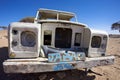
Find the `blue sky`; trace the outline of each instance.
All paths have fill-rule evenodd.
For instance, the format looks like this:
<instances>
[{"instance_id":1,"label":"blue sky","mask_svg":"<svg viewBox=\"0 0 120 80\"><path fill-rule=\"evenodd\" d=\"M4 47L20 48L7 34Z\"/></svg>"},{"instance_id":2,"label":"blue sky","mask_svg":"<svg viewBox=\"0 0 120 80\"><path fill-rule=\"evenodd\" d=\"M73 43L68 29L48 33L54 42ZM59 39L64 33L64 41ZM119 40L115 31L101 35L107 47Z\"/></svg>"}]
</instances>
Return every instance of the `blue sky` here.
<instances>
[{"instance_id":1,"label":"blue sky","mask_svg":"<svg viewBox=\"0 0 120 80\"><path fill-rule=\"evenodd\" d=\"M120 0L1 0L0 3L0 25L3 26L8 26L9 24L9 23L18 21L22 18L29 16L31 16L35 17L36 13L36 11L40 8L54 9L59 10L68 11L76 13L77 17L78 17L78 21L81 23L87 24L90 28L95 29L105 30L106 31L110 33L118 33L118 31L112 31L110 27L111 27L111 24L115 22L120 21Z\"/></svg>"}]
</instances>

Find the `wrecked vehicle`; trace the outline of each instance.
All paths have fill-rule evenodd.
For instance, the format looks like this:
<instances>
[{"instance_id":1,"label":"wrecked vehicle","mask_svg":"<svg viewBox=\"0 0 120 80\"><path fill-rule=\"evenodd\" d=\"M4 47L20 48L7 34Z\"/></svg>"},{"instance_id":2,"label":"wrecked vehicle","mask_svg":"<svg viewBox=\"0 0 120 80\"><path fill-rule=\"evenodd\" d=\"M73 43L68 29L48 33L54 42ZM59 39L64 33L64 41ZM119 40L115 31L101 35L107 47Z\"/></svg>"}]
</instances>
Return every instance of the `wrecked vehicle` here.
<instances>
[{"instance_id":1,"label":"wrecked vehicle","mask_svg":"<svg viewBox=\"0 0 120 80\"><path fill-rule=\"evenodd\" d=\"M74 13L62 11L53 10L45 9L41 9L37 11L36 17L33 23L14 22L9 25L8 34L9 38L8 43L9 41L9 57L11 57L3 62L4 71L7 73L34 73L43 72L60 71L74 69L86 68L90 68L98 66L110 65L114 63L115 56L108 56L106 53L106 49L108 41L108 33L104 32L105 31L93 30L91 29L86 25L78 22L76 17Z\"/></svg>"}]
</instances>

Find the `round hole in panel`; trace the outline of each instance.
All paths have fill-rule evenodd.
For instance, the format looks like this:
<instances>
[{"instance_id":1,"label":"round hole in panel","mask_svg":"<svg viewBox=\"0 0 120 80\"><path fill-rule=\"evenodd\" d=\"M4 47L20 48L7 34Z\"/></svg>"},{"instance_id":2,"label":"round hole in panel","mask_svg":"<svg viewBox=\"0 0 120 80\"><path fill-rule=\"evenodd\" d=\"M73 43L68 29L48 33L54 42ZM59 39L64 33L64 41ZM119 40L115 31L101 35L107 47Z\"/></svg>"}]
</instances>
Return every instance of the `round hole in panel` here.
<instances>
[{"instance_id":1,"label":"round hole in panel","mask_svg":"<svg viewBox=\"0 0 120 80\"><path fill-rule=\"evenodd\" d=\"M30 47L34 47L36 43L36 34L33 32L29 31L25 31L21 33L21 42L22 46Z\"/></svg>"}]
</instances>

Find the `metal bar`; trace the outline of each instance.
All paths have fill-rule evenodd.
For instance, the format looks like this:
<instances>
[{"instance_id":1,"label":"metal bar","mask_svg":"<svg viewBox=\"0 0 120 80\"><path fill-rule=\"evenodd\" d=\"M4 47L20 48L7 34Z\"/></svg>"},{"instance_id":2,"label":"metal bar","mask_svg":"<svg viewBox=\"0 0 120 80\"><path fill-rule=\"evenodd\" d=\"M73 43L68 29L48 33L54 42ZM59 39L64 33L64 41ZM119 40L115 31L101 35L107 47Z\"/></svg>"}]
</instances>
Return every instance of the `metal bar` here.
<instances>
[{"instance_id":1,"label":"metal bar","mask_svg":"<svg viewBox=\"0 0 120 80\"><path fill-rule=\"evenodd\" d=\"M114 61L115 57L113 56L108 56L106 57L92 58L88 58L84 61L77 61L67 62L51 63L46 62L48 61L44 62L12 62L6 61L3 63L4 71L7 73L33 73L44 72L59 71L66 70L75 69L84 68L88 68L92 67L101 66L110 65L114 63Z\"/></svg>"}]
</instances>

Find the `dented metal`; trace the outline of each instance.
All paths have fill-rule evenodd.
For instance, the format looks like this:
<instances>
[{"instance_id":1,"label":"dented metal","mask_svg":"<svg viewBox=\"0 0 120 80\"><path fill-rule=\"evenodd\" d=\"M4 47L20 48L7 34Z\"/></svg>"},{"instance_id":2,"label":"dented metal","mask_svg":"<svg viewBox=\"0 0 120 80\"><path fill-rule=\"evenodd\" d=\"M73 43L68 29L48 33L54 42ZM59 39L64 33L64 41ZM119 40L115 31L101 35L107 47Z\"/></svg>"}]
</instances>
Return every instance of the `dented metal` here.
<instances>
[{"instance_id":1,"label":"dented metal","mask_svg":"<svg viewBox=\"0 0 120 80\"><path fill-rule=\"evenodd\" d=\"M52 10L43 9L38 11L35 19L34 23L29 23L15 22L10 24L9 27L8 33L9 39L8 41L9 45L9 57L13 59L8 59L3 62L4 71L7 73L33 73L44 72L57 71L75 69L84 68L88 68L113 64L114 62L115 57L113 56L106 56L106 48L108 37L108 33L101 31L91 30L91 29L87 27L87 25L74 21L76 22L71 21L71 17L72 18L76 16L72 13L67 12Z\"/></svg>"},{"instance_id":2,"label":"dented metal","mask_svg":"<svg viewBox=\"0 0 120 80\"><path fill-rule=\"evenodd\" d=\"M41 61L37 61L29 62L30 61L25 62L21 62L11 61L12 62L6 61L3 63L4 67L4 71L7 73L30 73L45 72L58 71L65 70L76 69L85 68L89 68L99 66L110 65L114 63L114 61L115 57L113 56L105 56L107 57L92 58L86 58L86 60L84 61L75 61L67 62L49 63L45 60Z\"/></svg>"}]
</instances>

